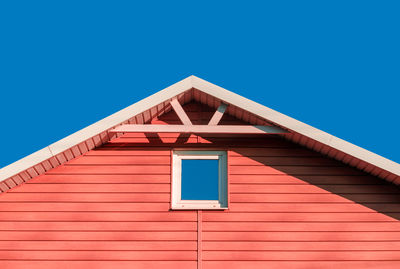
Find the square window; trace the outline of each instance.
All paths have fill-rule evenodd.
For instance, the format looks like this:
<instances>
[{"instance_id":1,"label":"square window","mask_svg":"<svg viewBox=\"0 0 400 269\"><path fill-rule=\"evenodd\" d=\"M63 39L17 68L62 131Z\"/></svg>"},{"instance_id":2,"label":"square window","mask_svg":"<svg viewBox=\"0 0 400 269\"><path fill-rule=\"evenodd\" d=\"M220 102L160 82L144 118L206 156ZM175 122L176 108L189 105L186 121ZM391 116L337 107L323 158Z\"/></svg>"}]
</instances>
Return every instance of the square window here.
<instances>
[{"instance_id":1,"label":"square window","mask_svg":"<svg viewBox=\"0 0 400 269\"><path fill-rule=\"evenodd\" d=\"M225 151L173 151L172 181L172 188L171 203L173 209L227 209L227 159Z\"/></svg>"},{"instance_id":2,"label":"square window","mask_svg":"<svg viewBox=\"0 0 400 269\"><path fill-rule=\"evenodd\" d=\"M181 200L218 200L218 178L219 160L215 159L203 159L199 160L195 159L181 159Z\"/></svg>"}]
</instances>

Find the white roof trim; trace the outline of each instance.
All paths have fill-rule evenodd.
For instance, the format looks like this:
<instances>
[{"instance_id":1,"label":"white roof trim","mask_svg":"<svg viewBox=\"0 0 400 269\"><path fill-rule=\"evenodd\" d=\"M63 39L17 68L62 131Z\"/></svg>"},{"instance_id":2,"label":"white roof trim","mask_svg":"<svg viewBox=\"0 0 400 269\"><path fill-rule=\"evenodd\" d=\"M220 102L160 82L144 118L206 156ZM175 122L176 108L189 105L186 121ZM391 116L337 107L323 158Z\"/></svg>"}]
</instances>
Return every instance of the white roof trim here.
<instances>
[{"instance_id":1,"label":"white roof trim","mask_svg":"<svg viewBox=\"0 0 400 269\"><path fill-rule=\"evenodd\" d=\"M163 90L158 92L127 107L95 123L72 134L44 148L5 167L0 170L0 182L19 173L44 161L95 136L107 130L116 126L138 114L143 112L164 101L174 97L183 92L192 88L191 77L189 77L168 87Z\"/></svg>"},{"instance_id":2,"label":"white roof trim","mask_svg":"<svg viewBox=\"0 0 400 269\"><path fill-rule=\"evenodd\" d=\"M208 82L193 76L192 82L193 87L215 97L228 102L243 109L288 129L315 140L373 165L392 173L400 177L400 164L383 157L365 149L348 142L311 126L262 105Z\"/></svg>"},{"instance_id":3,"label":"white roof trim","mask_svg":"<svg viewBox=\"0 0 400 269\"><path fill-rule=\"evenodd\" d=\"M5 167L0 170L0 181L7 179L58 154L124 122L133 117L192 88L195 88L201 91L245 110L267 120L336 149L394 174L400 177L400 164L392 161L334 136L292 118L248 99L201 79L194 76L191 76L134 104L111 115L36 152Z\"/></svg>"}]
</instances>

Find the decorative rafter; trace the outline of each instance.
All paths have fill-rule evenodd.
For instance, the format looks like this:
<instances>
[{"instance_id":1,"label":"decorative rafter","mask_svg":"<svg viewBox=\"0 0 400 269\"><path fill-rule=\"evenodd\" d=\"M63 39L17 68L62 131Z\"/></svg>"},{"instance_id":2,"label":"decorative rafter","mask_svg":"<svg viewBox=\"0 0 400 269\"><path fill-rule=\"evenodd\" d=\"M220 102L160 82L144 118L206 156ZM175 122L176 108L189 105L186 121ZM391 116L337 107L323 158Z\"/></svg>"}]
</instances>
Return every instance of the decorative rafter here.
<instances>
[{"instance_id":1,"label":"decorative rafter","mask_svg":"<svg viewBox=\"0 0 400 269\"><path fill-rule=\"evenodd\" d=\"M170 102L174 110L183 124L186 125L192 125L192 123L186 113L177 99L178 98L173 98Z\"/></svg>"},{"instance_id":2,"label":"decorative rafter","mask_svg":"<svg viewBox=\"0 0 400 269\"><path fill-rule=\"evenodd\" d=\"M272 126L250 125L218 125L226 110L228 105L222 102L207 125L193 125L191 121L176 97L171 99L170 104L183 124L179 125L168 125L146 124L126 124L118 126L108 132L117 133L208 133L231 134L278 134L287 133L287 131L278 127Z\"/></svg>"},{"instance_id":3,"label":"decorative rafter","mask_svg":"<svg viewBox=\"0 0 400 269\"><path fill-rule=\"evenodd\" d=\"M218 124L223 116L228 105L224 103L221 103L212 117L209 122L208 125L218 125Z\"/></svg>"}]
</instances>

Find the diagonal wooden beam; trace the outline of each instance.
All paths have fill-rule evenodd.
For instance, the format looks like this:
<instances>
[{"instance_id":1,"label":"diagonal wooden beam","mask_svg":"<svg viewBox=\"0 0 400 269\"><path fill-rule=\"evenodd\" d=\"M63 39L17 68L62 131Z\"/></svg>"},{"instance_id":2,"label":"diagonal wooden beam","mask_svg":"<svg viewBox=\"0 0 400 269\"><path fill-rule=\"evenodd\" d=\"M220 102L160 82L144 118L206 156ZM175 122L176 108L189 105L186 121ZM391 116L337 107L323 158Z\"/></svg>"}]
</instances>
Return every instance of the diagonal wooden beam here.
<instances>
[{"instance_id":1,"label":"diagonal wooden beam","mask_svg":"<svg viewBox=\"0 0 400 269\"><path fill-rule=\"evenodd\" d=\"M192 125L192 123L189 118L185 112L177 99L178 98L173 98L170 102L174 110L183 124L186 125Z\"/></svg>"},{"instance_id":2,"label":"diagonal wooden beam","mask_svg":"<svg viewBox=\"0 0 400 269\"><path fill-rule=\"evenodd\" d=\"M228 105L223 103L221 103L212 117L209 122L208 125L218 125L218 124L223 116Z\"/></svg>"},{"instance_id":3,"label":"diagonal wooden beam","mask_svg":"<svg viewBox=\"0 0 400 269\"><path fill-rule=\"evenodd\" d=\"M233 134L276 134L287 133L289 132L278 127L273 126L241 125L167 125L145 124L127 124L118 126L109 132L132 133L198 133L210 133Z\"/></svg>"}]
</instances>

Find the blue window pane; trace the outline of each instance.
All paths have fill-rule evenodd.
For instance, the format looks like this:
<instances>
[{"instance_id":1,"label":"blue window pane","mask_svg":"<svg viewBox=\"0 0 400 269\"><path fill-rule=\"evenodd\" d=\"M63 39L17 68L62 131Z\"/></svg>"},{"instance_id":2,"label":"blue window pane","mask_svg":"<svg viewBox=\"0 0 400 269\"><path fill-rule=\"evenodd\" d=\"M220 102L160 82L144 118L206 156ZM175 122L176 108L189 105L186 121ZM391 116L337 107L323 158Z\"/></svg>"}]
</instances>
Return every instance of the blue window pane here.
<instances>
[{"instance_id":1,"label":"blue window pane","mask_svg":"<svg viewBox=\"0 0 400 269\"><path fill-rule=\"evenodd\" d=\"M218 160L191 160L183 159L182 161L181 200L218 200Z\"/></svg>"}]
</instances>

